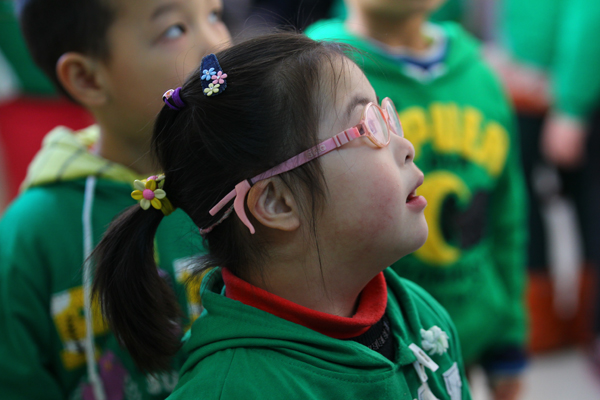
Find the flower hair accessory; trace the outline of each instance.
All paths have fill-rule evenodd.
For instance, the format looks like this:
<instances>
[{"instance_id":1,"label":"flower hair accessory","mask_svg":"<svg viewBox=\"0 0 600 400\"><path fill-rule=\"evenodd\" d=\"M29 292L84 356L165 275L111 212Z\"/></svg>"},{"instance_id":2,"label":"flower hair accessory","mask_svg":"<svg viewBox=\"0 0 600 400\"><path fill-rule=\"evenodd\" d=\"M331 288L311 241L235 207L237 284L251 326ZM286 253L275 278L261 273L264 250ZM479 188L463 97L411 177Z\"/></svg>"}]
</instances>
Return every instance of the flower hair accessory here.
<instances>
[{"instance_id":1,"label":"flower hair accessory","mask_svg":"<svg viewBox=\"0 0 600 400\"><path fill-rule=\"evenodd\" d=\"M131 193L131 197L140 202L140 207L145 210L148 210L151 206L158 210L161 210L166 217L173 212L174 208L166 196L166 192L163 190L165 175L162 174L157 176L151 176L144 180L134 180L134 186L135 190Z\"/></svg>"},{"instance_id":2,"label":"flower hair accessory","mask_svg":"<svg viewBox=\"0 0 600 400\"><path fill-rule=\"evenodd\" d=\"M448 341L448 337L447 333L442 330L437 326L433 326L427 330L422 329L420 330L422 341L422 348L426 351L431 355L437 354L441 355L446 352L449 346Z\"/></svg>"},{"instance_id":3,"label":"flower hair accessory","mask_svg":"<svg viewBox=\"0 0 600 400\"><path fill-rule=\"evenodd\" d=\"M172 109L178 111L185 107L185 103L181 99L180 95L181 87L174 90L170 89L164 93L162 98L166 105Z\"/></svg>"},{"instance_id":4,"label":"flower hair accessory","mask_svg":"<svg viewBox=\"0 0 600 400\"><path fill-rule=\"evenodd\" d=\"M215 55L213 54L209 54L202 59L201 66L202 75L201 76L201 80L203 91L206 96L215 96L222 93L227 88L227 74L223 72L221 67Z\"/></svg>"}]
</instances>

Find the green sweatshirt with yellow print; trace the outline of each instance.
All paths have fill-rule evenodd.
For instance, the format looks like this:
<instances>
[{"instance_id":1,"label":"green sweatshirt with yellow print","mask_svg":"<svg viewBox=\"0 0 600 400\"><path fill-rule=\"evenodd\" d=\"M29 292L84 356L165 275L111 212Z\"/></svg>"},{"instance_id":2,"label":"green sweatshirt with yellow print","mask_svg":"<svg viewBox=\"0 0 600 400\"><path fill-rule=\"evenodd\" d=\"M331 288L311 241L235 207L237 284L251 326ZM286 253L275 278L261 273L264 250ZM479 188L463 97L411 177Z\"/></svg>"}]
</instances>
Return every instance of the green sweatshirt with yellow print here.
<instances>
[{"instance_id":1,"label":"green sweatshirt with yellow print","mask_svg":"<svg viewBox=\"0 0 600 400\"><path fill-rule=\"evenodd\" d=\"M91 313L85 310L83 277L85 256L99 241L112 219L128 207L137 203L130 196L134 179L144 179L127 168L98 157L89 151L100 135L98 127L94 126L78 132L59 126L44 138L43 147L31 164L20 195L7 210L0 221L0 352L0 391L2 399L100 399L103 393L105 399L165 399L176 385L182 358L174 361L172 370L154 376L146 375L135 368L131 359L119 345L101 317L98 304L92 304ZM201 242L193 224L186 214L178 210L162 221L156 236L157 260L162 274L173 286L190 323L200 312L198 288L189 287L189 295L183 284L189 273L190 257L202 251ZM86 334L86 322L93 326L93 337ZM86 359L86 351L95 353L95 360ZM92 237L86 245L85 236Z\"/></svg>"},{"instance_id":2,"label":"green sweatshirt with yellow print","mask_svg":"<svg viewBox=\"0 0 600 400\"><path fill-rule=\"evenodd\" d=\"M490 367L517 371L523 367L526 322L524 302L526 227L525 194L512 111L498 80L480 58L477 42L455 23L428 24L427 29L435 34L439 59L428 71L407 61L402 55L392 54L379 43L350 34L340 19L315 23L306 33L313 39L345 42L361 50L354 57L381 98L390 97L397 107L406 137L415 146L415 161L425 174L424 184L417 191L429 201L425 213L429 228L429 237L422 248L392 266L400 275L419 284L436 298L449 312L455 323L461 340L465 364L490 361Z\"/></svg>"}]
</instances>

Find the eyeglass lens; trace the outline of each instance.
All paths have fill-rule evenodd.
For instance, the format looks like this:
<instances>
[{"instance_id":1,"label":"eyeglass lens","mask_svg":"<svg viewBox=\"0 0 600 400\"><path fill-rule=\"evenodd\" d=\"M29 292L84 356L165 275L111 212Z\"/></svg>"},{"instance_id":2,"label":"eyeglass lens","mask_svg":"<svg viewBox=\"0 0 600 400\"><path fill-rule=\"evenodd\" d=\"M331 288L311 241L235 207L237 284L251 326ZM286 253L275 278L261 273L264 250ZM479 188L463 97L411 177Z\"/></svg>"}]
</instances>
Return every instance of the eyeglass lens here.
<instances>
[{"instance_id":1,"label":"eyeglass lens","mask_svg":"<svg viewBox=\"0 0 600 400\"><path fill-rule=\"evenodd\" d=\"M391 131L395 134L402 137L404 136L402 127L398 117L398 114L393 104L390 100L386 100L384 106L387 113L390 127Z\"/></svg>"},{"instance_id":2,"label":"eyeglass lens","mask_svg":"<svg viewBox=\"0 0 600 400\"><path fill-rule=\"evenodd\" d=\"M389 131L386 123L381 113L377 107L368 107L365 118L367 128L369 132L377 142L383 146L387 144L389 140Z\"/></svg>"}]
</instances>

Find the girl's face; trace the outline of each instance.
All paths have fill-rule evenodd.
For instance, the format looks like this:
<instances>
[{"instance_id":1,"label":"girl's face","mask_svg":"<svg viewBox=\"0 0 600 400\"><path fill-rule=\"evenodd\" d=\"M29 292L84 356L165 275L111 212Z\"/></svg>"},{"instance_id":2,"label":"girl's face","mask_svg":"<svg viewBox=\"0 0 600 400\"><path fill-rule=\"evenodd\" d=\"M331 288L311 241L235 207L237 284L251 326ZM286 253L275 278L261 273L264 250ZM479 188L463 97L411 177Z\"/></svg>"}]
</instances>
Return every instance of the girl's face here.
<instances>
[{"instance_id":1,"label":"girl's face","mask_svg":"<svg viewBox=\"0 0 600 400\"><path fill-rule=\"evenodd\" d=\"M372 144L368 138L362 137L354 140L320 159L323 169L329 194L322 213L318 221L319 238L325 240L333 252L349 262L361 259L373 260L378 267L384 268L423 245L427 237L428 230L423 211L427 202L422 197L410 195L423 181L423 174L414 163L414 147L404 138L393 134L387 147L379 148ZM324 140L359 123L366 104L370 102L379 103L374 90L361 70L349 59L339 63L343 73L336 85L334 97L320 122L319 139Z\"/></svg>"}]
</instances>

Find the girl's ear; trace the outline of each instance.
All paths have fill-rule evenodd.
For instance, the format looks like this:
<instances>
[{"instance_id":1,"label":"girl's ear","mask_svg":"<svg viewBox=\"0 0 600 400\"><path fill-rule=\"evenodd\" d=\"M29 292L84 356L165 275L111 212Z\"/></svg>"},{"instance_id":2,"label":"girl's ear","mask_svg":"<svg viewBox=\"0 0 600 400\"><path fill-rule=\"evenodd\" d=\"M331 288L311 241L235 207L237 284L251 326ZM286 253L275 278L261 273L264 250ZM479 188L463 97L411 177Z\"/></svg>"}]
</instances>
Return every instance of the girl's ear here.
<instances>
[{"instance_id":1,"label":"girl's ear","mask_svg":"<svg viewBox=\"0 0 600 400\"><path fill-rule=\"evenodd\" d=\"M299 210L292 194L287 186L279 178L272 178L260 181L253 185L249 192L248 196L247 205L250 212L259 223L267 227L284 231L293 231L299 228L300 224Z\"/></svg>"},{"instance_id":2,"label":"girl's ear","mask_svg":"<svg viewBox=\"0 0 600 400\"><path fill-rule=\"evenodd\" d=\"M106 102L107 98L105 90L100 74L99 62L88 56L75 52L69 52L62 55L59 59L56 66L56 73L59 81L72 98L84 106L91 107L102 105Z\"/></svg>"}]
</instances>

